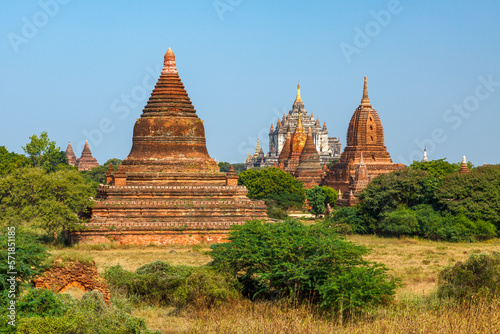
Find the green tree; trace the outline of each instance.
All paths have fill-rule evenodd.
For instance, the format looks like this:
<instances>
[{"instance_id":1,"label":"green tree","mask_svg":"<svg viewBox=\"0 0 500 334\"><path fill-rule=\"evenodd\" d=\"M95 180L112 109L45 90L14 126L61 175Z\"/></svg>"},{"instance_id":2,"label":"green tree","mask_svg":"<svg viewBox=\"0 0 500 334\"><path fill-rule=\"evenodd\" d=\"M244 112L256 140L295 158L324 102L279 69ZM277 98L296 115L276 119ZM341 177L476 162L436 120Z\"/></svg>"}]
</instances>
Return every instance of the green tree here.
<instances>
[{"instance_id":1,"label":"green tree","mask_svg":"<svg viewBox=\"0 0 500 334\"><path fill-rule=\"evenodd\" d=\"M391 236L409 236L416 235L419 230L419 226L415 211L409 209L405 206L401 204L396 210L385 213L382 221L378 228L380 232L386 235Z\"/></svg>"},{"instance_id":2,"label":"green tree","mask_svg":"<svg viewBox=\"0 0 500 334\"><path fill-rule=\"evenodd\" d=\"M233 166L235 170L238 174L244 171L245 169L246 168L244 163L234 163Z\"/></svg>"},{"instance_id":3,"label":"green tree","mask_svg":"<svg viewBox=\"0 0 500 334\"><path fill-rule=\"evenodd\" d=\"M396 282L387 276L386 266L363 260L368 251L365 247L356 245L343 239L332 229L319 224L307 226L295 220L288 220L284 222L272 223L252 221L242 225L232 225L228 238L230 242L211 246L212 265L237 277L244 287L244 294L252 298L272 299L277 297L300 301L307 301L320 305L328 311L337 312L341 311L348 314L372 305L382 304L391 300L396 288Z\"/></svg>"},{"instance_id":4,"label":"green tree","mask_svg":"<svg viewBox=\"0 0 500 334\"><path fill-rule=\"evenodd\" d=\"M363 216L360 211L357 207L342 207L337 210L331 216L324 220L323 224L331 228L336 228L340 233L345 234L357 233L362 234L366 233L366 225Z\"/></svg>"},{"instance_id":5,"label":"green tree","mask_svg":"<svg viewBox=\"0 0 500 334\"><path fill-rule=\"evenodd\" d=\"M437 189L435 193L438 203L442 211L455 215L462 213L470 219L474 221L482 220L493 223L498 228L500 228L500 165L477 167L471 173L465 174L456 174L450 175L444 179L442 186Z\"/></svg>"},{"instance_id":6,"label":"green tree","mask_svg":"<svg viewBox=\"0 0 500 334\"><path fill-rule=\"evenodd\" d=\"M411 169L415 169L422 170L426 171L429 175L439 179L443 179L447 176L459 172L461 164L459 163L450 163L446 161L446 157L442 159L434 160L426 162L417 161L413 161L413 163L407 168Z\"/></svg>"},{"instance_id":7,"label":"green tree","mask_svg":"<svg viewBox=\"0 0 500 334\"><path fill-rule=\"evenodd\" d=\"M27 154L32 163L32 167L40 167L49 172L55 171L58 167L63 168L69 166L65 152L61 151L59 147L56 147L56 143L48 138L48 134L44 131L40 136L34 135L30 137L30 142L23 147L24 152Z\"/></svg>"},{"instance_id":8,"label":"green tree","mask_svg":"<svg viewBox=\"0 0 500 334\"><path fill-rule=\"evenodd\" d=\"M306 191L306 196L311 207L311 211L316 217L320 214L324 213L325 211L325 204L326 196L321 187L317 186L312 187Z\"/></svg>"},{"instance_id":9,"label":"green tree","mask_svg":"<svg viewBox=\"0 0 500 334\"><path fill-rule=\"evenodd\" d=\"M92 203L91 198L96 195L96 189L91 185L87 184L78 171L73 169L60 170L53 173L47 173L39 168L21 168L0 179L0 222L4 225L31 223L44 229L49 236L59 233L64 229L79 228L81 221L78 215L85 212Z\"/></svg>"},{"instance_id":10,"label":"green tree","mask_svg":"<svg viewBox=\"0 0 500 334\"><path fill-rule=\"evenodd\" d=\"M122 160L115 158L107 160L103 165L102 165L95 167L88 171L81 171L83 177L87 180L91 182L94 182L98 184L105 184L106 182L106 175L110 164L113 165L113 168L116 173L117 170L119 165L122 161Z\"/></svg>"},{"instance_id":11,"label":"green tree","mask_svg":"<svg viewBox=\"0 0 500 334\"><path fill-rule=\"evenodd\" d=\"M220 172L228 172L230 168L231 164L228 162L219 162L218 165L220 169Z\"/></svg>"},{"instance_id":12,"label":"green tree","mask_svg":"<svg viewBox=\"0 0 500 334\"><path fill-rule=\"evenodd\" d=\"M268 198L270 194L295 194L301 197L302 201L304 200L304 189L302 183L289 174L278 168L269 168L260 170L252 169L240 173L238 181L240 185L246 186L248 190L248 197L256 199L264 199Z\"/></svg>"},{"instance_id":13,"label":"green tree","mask_svg":"<svg viewBox=\"0 0 500 334\"><path fill-rule=\"evenodd\" d=\"M404 205L410 207L421 204L432 203L434 200L434 183L428 173L424 171L415 169L408 169L397 171L375 177L370 183L359 195L360 202L359 205L361 212L369 222L373 224L382 220L382 213L394 210L399 206ZM375 228L372 224L371 228Z\"/></svg>"},{"instance_id":14,"label":"green tree","mask_svg":"<svg viewBox=\"0 0 500 334\"><path fill-rule=\"evenodd\" d=\"M30 160L25 156L21 154L17 154L13 152L9 152L4 146L0 146L0 177L4 176L17 169L23 167L30 165Z\"/></svg>"},{"instance_id":15,"label":"green tree","mask_svg":"<svg viewBox=\"0 0 500 334\"><path fill-rule=\"evenodd\" d=\"M335 205L336 202L338 198L338 193L334 188L327 186L321 186L321 189L325 195L325 205L328 204L332 205L331 206Z\"/></svg>"}]
</instances>

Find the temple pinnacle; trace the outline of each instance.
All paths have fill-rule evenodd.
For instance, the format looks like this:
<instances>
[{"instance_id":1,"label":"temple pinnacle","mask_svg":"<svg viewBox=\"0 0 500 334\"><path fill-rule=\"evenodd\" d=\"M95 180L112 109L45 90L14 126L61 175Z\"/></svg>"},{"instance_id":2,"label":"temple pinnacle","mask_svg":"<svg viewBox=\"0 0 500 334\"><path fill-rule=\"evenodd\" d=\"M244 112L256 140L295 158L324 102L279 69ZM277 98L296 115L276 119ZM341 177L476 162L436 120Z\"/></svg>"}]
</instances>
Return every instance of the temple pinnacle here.
<instances>
[{"instance_id":1,"label":"temple pinnacle","mask_svg":"<svg viewBox=\"0 0 500 334\"><path fill-rule=\"evenodd\" d=\"M363 94L361 101L361 105L364 106L371 106L371 104L368 95L367 82L367 78L365 75L364 79L364 83Z\"/></svg>"},{"instance_id":2,"label":"temple pinnacle","mask_svg":"<svg viewBox=\"0 0 500 334\"><path fill-rule=\"evenodd\" d=\"M161 73L164 74L176 74L177 72L175 60L175 55L172 50L173 49L169 48L166 53L164 57L164 65Z\"/></svg>"},{"instance_id":3,"label":"temple pinnacle","mask_svg":"<svg viewBox=\"0 0 500 334\"><path fill-rule=\"evenodd\" d=\"M302 123L301 110L299 106L298 117L298 119L296 131L299 132L303 132L303 127Z\"/></svg>"},{"instance_id":4,"label":"temple pinnacle","mask_svg":"<svg viewBox=\"0 0 500 334\"><path fill-rule=\"evenodd\" d=\"M300 92L300 84L298 84L297 87L297 94L295 102L302 102Z\"/></svg>"}]
</instances>

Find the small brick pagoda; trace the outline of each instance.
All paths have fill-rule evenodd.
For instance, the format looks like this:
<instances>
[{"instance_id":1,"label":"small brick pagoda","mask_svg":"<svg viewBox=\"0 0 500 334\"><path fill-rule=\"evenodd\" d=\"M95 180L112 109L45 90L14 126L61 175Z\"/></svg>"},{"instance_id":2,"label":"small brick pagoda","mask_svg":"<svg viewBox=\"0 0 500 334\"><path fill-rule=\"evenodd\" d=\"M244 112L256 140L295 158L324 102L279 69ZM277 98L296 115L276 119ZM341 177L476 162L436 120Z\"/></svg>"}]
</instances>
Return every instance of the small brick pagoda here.
<instances>
[{"instance_id":1,"label":"small brick pagoda","mask_svg":"<svg viewBox=\"0 0 500 334\"><path fill-rule=\"evenodd\" d=\"M357 201L356 195L367 186L371 179L381 174L387 173L405 168L403 164L397 164L393 163L391 158L384 143L384 133L381 121L377 112L372 106L368 96L367 81L365 76L363 94L360 105L355 111L350 121L347 134L347 145L344 150L338 163L334 164L329 170L324 180L324 184L338 190L344 196L338 200L338 204L343 205L354 205Z\"/></svg>"},{"instance_id":2,"label":"small brick pagoda","mask_svg":"<svg viewBox=\"0 0 500 334\"><path fill-rule=\"evenodd\" d=\"M169 48L164 57L164 65L159 79L140 118L135 122L132 148L128 156L120 165L116 173L108 169L107 184L99 187L98 193L99 198L92 210L92 217L85 230L71 233L71 242L96 243L114 241L131 244L196 244L202 242L218 242L223 241L231 224L241 224L252 219L266 218L266 207L263 201L254 201L246 197L247 191L245 187L236 185L238 177L232 168L227 174L220 172L217 164L207 153L203 121L199 119L177 72L174 53Z\"/></svg>"},{"instance_id":3,"label":"small brick pagoda","mask_svg":"<svg viewBox=\"0 0 500 334\"><path fill-rule=\"evenodd\" d=\"M79 171L87 171L99 166L97 160L93 157L87 140L86 141L82 152L81 157L77 159L73 149L69 141L66 151L66 156L70 165L77 167Z\"/></svg>"}]
</instances>

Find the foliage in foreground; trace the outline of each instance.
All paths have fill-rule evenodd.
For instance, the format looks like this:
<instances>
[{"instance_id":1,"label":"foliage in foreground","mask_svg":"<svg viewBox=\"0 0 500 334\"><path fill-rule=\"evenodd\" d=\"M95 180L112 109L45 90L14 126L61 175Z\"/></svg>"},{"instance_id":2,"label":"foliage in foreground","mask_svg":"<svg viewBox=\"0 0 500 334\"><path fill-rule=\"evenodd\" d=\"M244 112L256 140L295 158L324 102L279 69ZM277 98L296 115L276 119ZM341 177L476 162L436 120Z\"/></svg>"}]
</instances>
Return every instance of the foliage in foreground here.
<instances>
[{"instance_id":1,"label":"foliage in foreground","mask_svg":"<svg viewBox=\"0 0 500 334\"><path fill-rule=\"evenodd\" d=\"M224 301L239 297L238 282L212 268L206 267L173 266L161 261L156 261L138 268L135 273L126 271L119 265L108 268L104 275L111 287L129 296L154 305L164 305L180 307L191 305L196 307L217 305Z\"/></svg>"},{"instance_id":2,"label":"foliage in foreground","mask_svg":"<svg viewBox=\"0 0 500 334\"><path fill-rule=\"evenodd\" d=\"M500 296L500 253L494 252L490 254L473 254L464 262L459 261L454 266L444 269L439 275L439 284L438 295L441 297L449 297L455 299L462 300L480 294L490 297L493 296Z\"/></svg>"},{"instance_id":3,"label":"foliage in foreground","mask_svg":"<svg viewBox=\"0 0 500 334\"><path fill-rule=\"evenodd\" d=\"M214 259L211 264L215 267L229 272L242 283L244 294L252 298L269 299L282 298L294 301L307 301L320 306L327 311L351 314L371 306L388 303L395 293L396 281L387 275L387 268L383 265L366 261L362 257L369 252L365 247L356 245L341 238L334 229L318 225L306 226L297 221L289 220L281 223L265 223L258 221L252 221L240 226L233 225L229 237L230 243L213 245L211 255Z\"/></svg>"},{"instance_id":4,"label":"foliage in foreground","mask_svg":"<svg viewBox=\"0 0 500 334\"><path fill-rule=\"evenodd\" d=\"M106 305L101 293L96 291L86 292L80 300L75 300L67 294L55 294L50 290L29 288L16 302L18 319L15 333L38 334L64 334L68 333L81 334L91 333L114 334L118 333L129 334L145 334L154 333L147 329L143 319L133 317L130 313L110 305ZM13 328L7 324L7 320L5 316L5 310L2 310L0 330L4 333L14 333Z\"/></svg>"},{"instance_id":5,"label":"foliage in foreground","mask_svg":"<svg viewBox=\"0 0 500 334\"><path fill-rule=\"evenodd\" d=\"M10 229L5 228L0 235L0 280L1 294L4 295L8 290L10 285L7 280L10 276L6 274L9 272L8 252L9 248L9 236L15 236L15 267L17 282L16 286L18 290L22 285L26 283L34 277L42 272L45 267L43 264L45 260L49 255L45 247L41 245L40 239L23 231L10 228Z\"/></svg>"}]
</instances>

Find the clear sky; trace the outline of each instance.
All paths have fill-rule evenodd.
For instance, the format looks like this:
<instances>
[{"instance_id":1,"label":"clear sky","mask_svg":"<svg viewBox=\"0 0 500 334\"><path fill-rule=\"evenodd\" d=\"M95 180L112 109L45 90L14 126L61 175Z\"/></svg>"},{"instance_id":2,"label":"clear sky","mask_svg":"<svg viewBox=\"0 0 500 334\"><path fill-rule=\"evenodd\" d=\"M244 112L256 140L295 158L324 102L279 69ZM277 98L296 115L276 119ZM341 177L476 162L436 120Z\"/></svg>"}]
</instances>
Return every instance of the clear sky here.
<instances>
[{"instance_id":1,"label":"clear sky","mask_svg":"<svg viewBox=\"0 0 500 334\"><path fill-rule=\"evenodd\" d=\"M178 71L199 116L205 123L208 152L219 161L243 162L259 137L267 152L269 126L292 108L298 80L306 110L326 122L330 136L339 136L344 148L348 123L361 98L364 74L368 77L369 94L373 106L379 113L384 127L386 145L394 161L406 164L414 159L421 159L423 146L427 146L430 159L444 158L457 163L464 154L476 165L500 162L500 1L423 1L360 1L166 0L129 1L57 0L25 1L4 0L0 15L0 99L1 103L0 144L20 153L31 135L45 131L64 150L70 140L78 157L83 147L84 140L88 138L93 154L101 164L110 158L124 159L131 149L133 125L138 118L160 73L164 53L170 46L176 54Z\"/></svg>"}]
</instances>

